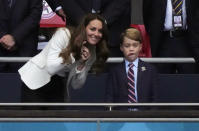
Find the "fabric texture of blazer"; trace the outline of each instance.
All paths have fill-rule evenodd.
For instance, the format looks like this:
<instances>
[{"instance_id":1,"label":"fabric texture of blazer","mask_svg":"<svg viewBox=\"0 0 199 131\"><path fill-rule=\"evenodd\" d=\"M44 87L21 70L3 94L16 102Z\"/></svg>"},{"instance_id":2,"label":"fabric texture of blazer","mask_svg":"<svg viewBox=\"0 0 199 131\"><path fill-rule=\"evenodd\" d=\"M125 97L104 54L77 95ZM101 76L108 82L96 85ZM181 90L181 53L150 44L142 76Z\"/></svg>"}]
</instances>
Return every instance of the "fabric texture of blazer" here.
<instances>
[{"instance_id":1,"label":"fabric texture of blazer","mask_svg":"<svg viewBox=\"0 0 199 131\"><path fill-rule=\"evenodd\" d=\"M108 82L106 90L106 102L112 102L123 103L127 103L128 101L128 93L127 76L125 66L125 62L118 64L112 68L110 70L109 78L107 82ZM157 86L156 82L157 76L156 69L151 65L147 63L140 60L139 60L138 64L137 81L137 91L138 101L139 103L153 102L155 99L156 90Z\"/></svg>"}]
</instances>

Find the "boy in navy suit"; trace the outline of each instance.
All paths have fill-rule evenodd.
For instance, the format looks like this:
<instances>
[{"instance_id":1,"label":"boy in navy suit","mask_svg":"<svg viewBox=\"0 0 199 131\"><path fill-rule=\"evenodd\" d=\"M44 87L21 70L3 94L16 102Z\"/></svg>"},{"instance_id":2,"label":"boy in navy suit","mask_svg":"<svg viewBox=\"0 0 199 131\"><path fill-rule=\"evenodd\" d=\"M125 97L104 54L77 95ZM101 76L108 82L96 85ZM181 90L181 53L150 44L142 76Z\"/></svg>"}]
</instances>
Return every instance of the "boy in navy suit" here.
<instances>
[{"instance_id":1,"label":"boy in navy suit","mask_svg":"<svg viewBox=\"0 0 199 131\"><path fill-rule=\"evenodd\" d=\"M149 102L153 102L154 100L156 84L156 74L157 76L156 70L153 66L139 59L138 56L142 48L142 40L140 32L137 29L133 28L127 28L121 35L121 40L120 49L123 53L124 57L124 61L112 67L110 70L107 89L106 90L106 101L109 102L130 103L135 103L140 102L144 103Z\"/></svg>"}]
</instances>

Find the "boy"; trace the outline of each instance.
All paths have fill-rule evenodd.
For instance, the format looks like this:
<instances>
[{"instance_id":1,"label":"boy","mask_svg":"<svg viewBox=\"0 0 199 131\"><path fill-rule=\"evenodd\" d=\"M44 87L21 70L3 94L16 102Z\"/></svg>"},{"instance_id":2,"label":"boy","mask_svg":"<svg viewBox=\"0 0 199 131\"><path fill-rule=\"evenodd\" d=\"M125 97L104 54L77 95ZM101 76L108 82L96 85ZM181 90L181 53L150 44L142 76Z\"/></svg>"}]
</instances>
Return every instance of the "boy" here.
<instances>
[{"instance_id":1,"label":"boy","mask_svg":"<svg viewBox=\"0 0 199 131\"><path fill-rule=\"evenodd\" d=\"M133 28L127 28L121 35L121 40L120 49L123 53L124 57L124 61L123 62L116 65L110 69L109 77L108 82L108 86L106 90L106 98L107 102L129 103L133 103L142 102L142 103L155 101L154 100L154 95L156 83L156 76L157 74L155 68L151 65L145 62L141 61L138 57L140 50L141 52L142 46L142 40L140 32L137 29Z\"/></svg>"}]
</instances>

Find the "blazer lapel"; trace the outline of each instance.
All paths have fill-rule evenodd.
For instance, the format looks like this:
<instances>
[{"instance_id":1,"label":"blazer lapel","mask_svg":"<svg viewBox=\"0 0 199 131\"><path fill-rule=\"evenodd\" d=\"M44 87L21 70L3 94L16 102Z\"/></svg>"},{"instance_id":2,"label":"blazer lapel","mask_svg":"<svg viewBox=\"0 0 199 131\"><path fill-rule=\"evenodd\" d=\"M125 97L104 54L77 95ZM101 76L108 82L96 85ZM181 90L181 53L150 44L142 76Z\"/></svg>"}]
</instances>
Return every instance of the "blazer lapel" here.
<instances>
[{"instance_id":1,"label":"blazer lapel","mask_svg":"<svg viewBox=\"0 0 199 131\"><path fill-rule=\"evenodd\" d=\"M167 4L167 0L162 0L162 1L163 6L161 7L165 7Z\"/></svg>"},{"instance_id":2,"label":"blazer lapel","mask_svg":"<svg viewBox=\"0 0 199 131\"><path fill-rule=\"evenodd\" d=\"M162 9L161 14L162 12L161 16L164 21L166 14L167 0L160 0L161 3L160 8L162 8L161 11Z\"/></svg>"},{"instance_id":3,"label":"blazer lapel","mask_svg":"<svg viewBox=\"0 0 199 131\"><path fill-rule=\"evenodd\" d=\"M185 0L185 4L186 12L189 13L188 11L191 9L189 9L190 7L190 0ZM188 15L187 14L187 16L188 16Z\"/></svg>"}]
</instances>

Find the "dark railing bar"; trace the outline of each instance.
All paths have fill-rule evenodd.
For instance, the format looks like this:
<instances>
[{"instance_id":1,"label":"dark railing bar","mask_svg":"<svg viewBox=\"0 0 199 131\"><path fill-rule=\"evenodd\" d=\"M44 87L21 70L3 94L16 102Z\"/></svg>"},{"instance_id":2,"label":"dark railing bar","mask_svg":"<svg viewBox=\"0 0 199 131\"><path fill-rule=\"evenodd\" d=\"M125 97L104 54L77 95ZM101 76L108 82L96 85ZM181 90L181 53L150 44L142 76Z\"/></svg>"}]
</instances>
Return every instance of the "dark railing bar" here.
<instances>
[{"instance_id":1,"label":"dark railing bar","mask_svg":"<svg viewBox=\"0 0 199 131\"><path fill-rule=\"evenodd\" d=\"M102 106L109 107L109 106L113 107L118 106L199 106L199 103L0 103L0 106L92 106L90 107L95 106Z\"/></svg>"},{"instance_id":2,"label":"dark railing bar","mask_svg":"<svg viewBox=\"0 0 199 131\"><path fill-rule=\"evenodd\" d=\"M199 120L199 118L0 118L0 121L7 122L98 122L96 121L101 122L147 122L145 121L150 122L198 122Z\"/></svg>"}]
</instances>

